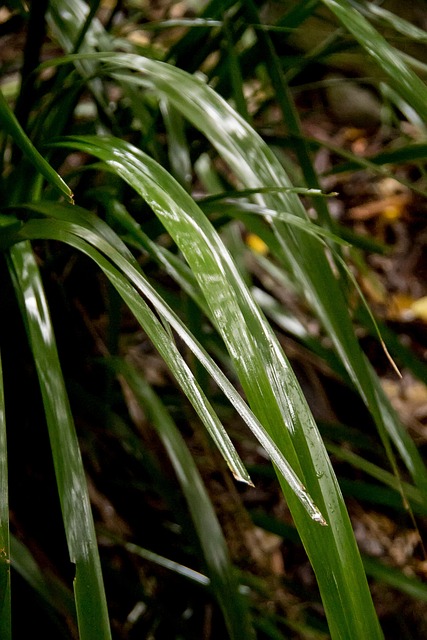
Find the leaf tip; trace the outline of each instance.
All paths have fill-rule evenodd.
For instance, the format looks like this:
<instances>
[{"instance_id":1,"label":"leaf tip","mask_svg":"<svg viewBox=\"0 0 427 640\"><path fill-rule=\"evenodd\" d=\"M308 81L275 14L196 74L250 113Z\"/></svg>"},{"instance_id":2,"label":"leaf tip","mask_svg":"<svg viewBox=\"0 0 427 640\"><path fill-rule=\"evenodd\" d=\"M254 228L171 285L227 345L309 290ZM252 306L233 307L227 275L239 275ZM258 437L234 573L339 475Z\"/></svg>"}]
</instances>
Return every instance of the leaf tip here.
<instances>
[{"instance_id":1,"label":"leaf tip","mask_svg":"<svg viewBox=\"0 0 427 640\"><path fill-rule=\"evenodd\" d=\"M242 482L253 488L255 487L255 485L248 474L242 475L238 472L233 469L231 469L232 473L233 476L236 481Z\"/></svg>"},{"instance_id":2,"label":"leaf tip","mask_svg":"<svg viewBox=\"0 0 427 640\"><path fill-rule=\"evenodd\" d=\"M322 526L327 527L329 526L326 520L323 516L320 511L317 511L317 513L313 514L312 517L313 520L318 523Z\"/></svg>"}]
</instances>

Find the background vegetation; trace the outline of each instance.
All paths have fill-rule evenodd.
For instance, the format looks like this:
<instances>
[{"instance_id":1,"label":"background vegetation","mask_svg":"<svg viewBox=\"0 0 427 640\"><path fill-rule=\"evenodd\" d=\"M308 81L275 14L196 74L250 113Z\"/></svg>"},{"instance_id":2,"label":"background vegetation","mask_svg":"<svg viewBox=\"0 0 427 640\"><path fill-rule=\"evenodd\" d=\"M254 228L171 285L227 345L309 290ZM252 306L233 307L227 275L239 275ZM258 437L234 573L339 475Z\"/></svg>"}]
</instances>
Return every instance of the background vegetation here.
<instances>
[{"instance_id":1,"label":"background vegetation","mask_svg":"<svg viewBox=\"0 0 427 640\"><path fill-rule=\"evenodd\" d=\"M427 94L425 83L425 4L337 0L184 2L17 0L0 9L1 238L0 352L0 638L25 637L36 628L60 638L244 639L323 638L422 638L427 632L424 538L427 512L425 323L427 319L425 193Z\"/></svg>"}]
</instances>

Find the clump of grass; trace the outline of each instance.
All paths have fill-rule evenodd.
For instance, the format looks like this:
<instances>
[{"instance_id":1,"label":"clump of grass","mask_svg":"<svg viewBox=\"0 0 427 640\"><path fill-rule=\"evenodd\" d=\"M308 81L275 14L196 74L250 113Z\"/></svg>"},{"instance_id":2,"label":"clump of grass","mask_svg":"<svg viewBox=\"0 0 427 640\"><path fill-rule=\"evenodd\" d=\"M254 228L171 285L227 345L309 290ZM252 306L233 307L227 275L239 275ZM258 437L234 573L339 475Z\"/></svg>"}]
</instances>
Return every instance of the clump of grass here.
<instances>
[{"instance_id":1,"label":"clump of grass","mask_svg":"<svg viewBox=\"0 0 427 640\"><path fill-rule=\"evenodd\" d=\"M298 637L379 638L383 635L365 573L423 602L427 595L421 582L372 559L362 560L329 451L335 458L345 493L415 518L425 516L427 475L420 452L392 408L378 376L359 343L358 332L370 333L381 349L377 325L347 262L367 271L362 251L386 249L342 228L330 214L328 194L313 160L314 142L304 132L299 99L311 69L324 75L357 52L357 63L378 70L373 80L392 103L394 132L398 148L367 159L334 147L348 162L334 171L362 169L394 175L389 163L404 163L413 147L422 166L425 145L412 145L404 131L401 114L410 114L417 126L424 120L427 88L417 71L422 64L406 56L380 34L385 25L415 42L425 33L403 18L396 19L368 3L302 1L274 16L254 2L209 2L199 15L170 20L139 13L131 2L113 7L52 1L14 10L28 24L20 87L5 73L0 109L3 137L2 271L8 286L1 346L6 362L0 393L1 574L3 599L0 614L2 638L12 637L9 561L35 594L61 637L110 638L112 624L118 637L253 637L284 638L290 628ZM46 541L47 517L39 517L40 527L25 526L25 501L11 485L13 538L9 539L6 433L18 428L21 416L49 432L33 463L40 477L49 447L59 499L56 518L62 522L73 576L62 553L56 569L44 570L40 548ZM349 399L377 433L366 433L362 427L315 420L316 404L310 403L286 353L289 343L316 363ZM308 554L325 616L299 605L296 618L287 602L301 587L255 554L256 525ZM229 473L249 487L266 476L290 512L287 526L264 508L252 515L230 481ZM33 407L16 407L7 378L14 358L26 370L25 384L42 392ZM399 367L425 377L423 366L386 326L382 332ZM316 19L328 28L322 40L301 50L300 35ZM217 502L214 474L220 477L239 516ZM301 598L314 603L320 598L307 590ZM262 604L266 596L276 602L273 612ZM28 346L14 354L24 335ZM346 463L355 475L346 480ZM424 192L423 175L415 189ZM27 386L19 392L31 399Z\"/></svg>"}]
</instances>

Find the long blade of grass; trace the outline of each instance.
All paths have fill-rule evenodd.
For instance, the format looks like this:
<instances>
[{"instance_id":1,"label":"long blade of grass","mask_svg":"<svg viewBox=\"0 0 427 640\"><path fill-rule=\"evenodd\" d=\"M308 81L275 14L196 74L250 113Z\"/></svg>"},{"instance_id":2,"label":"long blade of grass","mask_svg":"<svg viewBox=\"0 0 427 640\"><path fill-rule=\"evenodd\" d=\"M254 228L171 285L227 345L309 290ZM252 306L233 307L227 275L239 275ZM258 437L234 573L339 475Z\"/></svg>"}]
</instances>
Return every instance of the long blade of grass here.
<instances>
[{"instance_id":1,"label":"long blade of grass","mask_svg":"<svg viewBox=\"0 0 427 640\"><path fill-rule=\"evenodd\" d=\"M337 458L346 462L382 483L398 492L400 489L400 483L392 473L383 469L377 465L371 462L364 457L357 454L350 450L341 447L331 443L327 443L327 449ZM427 511L424 497L418 488L405 482L404 487L405 496L417 512L427 515Z\"/></svg>"},{"instance_id":2,"label":"long blade of grass","mask_svg":"<svg viewBox=\"0 0 427 640\"><path fill-rule=\"evenodd\" d=\"M10 581L10 553L9 530L9 511L8 488L7 447L3 379L1 360L0 361L0 637L6 640L10 640L11 636L11 604Z\"/></svg>"},{"instance_id":3,"label":"long blade of grass","mask_svg":"<svg viewBox=\"0 0 427 640\"><path fill-rule=\"evenodd\" d=\"M316 527L287 483L281 483L317 576L333 637L382 637L380 631L346 509L322 441L300 388L271 328L265 320L246 287L219 237L194 202L165 171L150 158L127 143L112 139L89 138L81 139L74 138L68 143L90 152L104 160L148 202L177 243L192 269L209 305L216 324L226 344L253 410L291 464L326 518L329 527ZM235 150L231 155L239 151L239 140L247 136L242 121L224 104L226 112L222 125L228 132L225 145ZM260 165L261 176L246 161L241 170L247 177L247 186L254 187L262 181L264 186L274 183L272 176L275 167L266 162ZM200 82L191 100L196 101L207 88ZM163 73L165 64L155 71L164 83L169 72ZM178 71L179 81L192 83L193 79ZM203 122L206 131L206 110L214 108L203 100L204 109ZM245 150L253 158L260 149L249 148ZM176 102L182 108L178 96Z\"/></svg>"},{"instance_id":4,"label":"long blade of grass","mask_svg":"<svg viewBox=\"0 0 427 640\"><path fill-rule=\"evenodd\" d=\"M322 517L312 500L274 441L265 430L238 393L206 351L189 331L185 325L144 277L138 263L126 246L108 225L91 213L76 206L71 207L52 203L46 204L38 203L24 208L43 213L47 216L53 216L63 222L60 230L62 234L70 232L101 250L121 269L140 292L144 294L164 318L175 330L200 361L236 409L275 464L277 468L313 517L321 521ZM247 482L251 481L235 452L235 459L229 455L232 445L222 426L219 423L216 432L208 422L207 427L236 477ZM41 233L55 233L55 227L41 225L35 221L21 230L21 234L34 238ZM170 272L177 268L177 261L171 264L170 259L163 252L162 257ZM186 286L193 287L192 282L188 283L188 275L181 269L178 279ZM200 307L209 314L209 310L203 302ZM131 228L136 232L138 227L134 224ZM225 445L221 445L221 439L225 437ZM189 295L195 295L192 290ZM194 297L198 301L200 296ZM243 471L244 475L237 475Z\"/></svg>"},{"instance_id":5,"label":"long blade of grass","mask_svg":"<svg viewBox=\"0 0 427 640\"><path fill-rule=\"evenodd\" d=\"M363 165L359 162L359 159L351 154L348 155L355 158L344 164L338 165L328 172L328 174L334 174L350 171L356 171L365 168L381 169L388 164L413 163L417 161L424 162L427 156L427 145L424 143L411 143L399 148L388 151L383 151L369 158L369 166ZM362 163L367 158L360 158Z\"/></svg>"},{"instance_id":6,"label":"long blade of grass","mask_svg":"<svg viewBox=\"0 0 427 640\"><path fill-rule=\"evenodd\" d=\"M380 24L394 29L411 40L419 41L423 43L427 43L427 35L426 31L400 16L385 8L375 4L369 3L368 7L363 7L359 4L358 7L366 16L373 18Z\"/></svg>"},{"instance_id":7,"label":"long blade of grass","mask_svg":"<svg viewBox=\"0 0 427 640\"><path fill-rule=\"evenodd\" d=\"M376 406L382 402L378 402L378 396L374 382L371 386L370 375L366 376L365 365L356 366L356 362L358 352L351 344L343 343L340 351L339 346L340 340L343 336L349 325L346 319L343 324L344 331L340 333L336 331L337 327L333 322L326 323L327 329L335 331L335 343L338 344L338 349L345 361L349 370L353 375L353 379L362 391L368 405L374 408L377 420L380 424L384 422L384 417L387 413L387 408L386 406L381 416L381 407ZM425 486L425 478L423 478L423 468L419 465L419 461L410 451L409 458L409 465L415 465L415 473L417 477L417 481ZM397 433L397 441L401 440L404 453L408 451L407 444L401 438L399 430ZM312 281L309 289L309 295L315 296L315 288ZM288 240L289 236L285 236L283 229L277 229L275 230L280 238L282 234ZM294 243L292 236L295 234L291 234L290 241L291 250L300 243ZM315 261L315 269L325 263L321 260ZM324 310L323 319L328 319L328 309ZM332 287L332 292L329 293L333 299L336 288ZM395 426L394 419L391 415L392 427L392 431ZM287 247L287 242L283 242L283 237L282 242L283 248ZM308 258L308 253L306 253L304 258ZM337 322L339 323L340 318L339 313ZM306 283L303 278L303 285Z\"/></svg>"},{"instance_id":8,"label":"long blade of grass","mask_svg":"<svg viewBox=\"0 0 427 640\"><path fill-rule=\"evenodd\" d=\"M321 227L309 220L304 219L294 214L283 211L277 211L273 209L266 209L254 203L242 202L231 198L222 200L219 204L216 202L205 204L201 202L201 207L206 214L220 210L223 215L228 215L238 218L246 214L251 214L278 220L294 226L318 239L327 239L332 241L336 244L348 246L350 243L333 233Z\"/></svg>"},{"instance_id":9,"label":"long blade of grass","mask_svg":"<svg viewBox=\"0 0 427 640\"><path fill-rule=\"evenodd\" d=\"M254 634L245 603L238 591L238 584L234 570L229 558L225 540L210 500L195 463L181 434L161 401L152 389L135 368L123 360L113 359L111 364L115 372L123 376L143 409L146 416L157 432L168 454L188 505L195 528L202 548L213 591L223 611L231 638L238 640L242 638L253 638Z\"/></svg>"},{"instance_id":10,"label":"long blade of grass","mask_svg":"<svg viewBox=\"0 0 427 640\"><path fill-rule=\"evenodd\" d=\"M76 565L74 588L80 639L85 640L110 640L111 636L97 544L85 476L79 447L62 375L43 287L36 262L28 243L19 243L10 249L9 263L18 300L21 307L36 367L44 405L65 529L71 561Z\"/></svg>"},{"instance_id":11,"label":"long blade of grass","mask_svg":"<svg viewBox=\"0 0 427 640\"><path fill-rule=\"evenodd\" d=\"M123 542L122 545L129 553L134 554L144 559L154 563L175 573L203 587L208 587L210 584L210 579L205 575L186 566L180 564L172 560L132 543L127 542ZM241 638L240 634L236 637Z\"/></svg>"},{"instance_id":12,"label":"long blade of grass","mask_svg":"<svg viewBox=\"0 0 427 640\"><path fill-rule=\"evenodd\" d=\"M300 264L301 260L299 259L291 264L296 271L306 291L315 289L311 297L317 304L317 310L332 338L355 383L374 416L392 465L394 465L392 452L387 442L386 432L390 431L397 447L405 460L409 463L410 470L419 485L426 489L427 485L427 474L416 449L403 431L387 403L386 399L380 388L373 389L369 381L372 377L372 371L367 371L366 363L360 356L348 319L348 314L341 303L341 310L337 313L336 305L341 297L327 263L323 258L323 264L318 264L319 269L313 269L311 275L309 269L301 273ZM153 80L157 90L163 91L170 101L175 103L201 130L205 132L205 124L202 120L207 112L195 105L191 99L187 100L184 92L178 97L172 86L179 86L179 77L174 81L170 78L166 87L161 73ZM221 129L217 127L211 100L210 118L212 126L208 132L208 136L214 144L218 144L223 156L226 146L224 142L224 135L221 136ZM283 226L275 225L275 229L284 246L293 241L285 231ZM249 164L256 166L259 170L263 160L256 162L253 154L246 153L246 145L242 142L241 147L245 155L244 160L250 159ZM329 275L327 284L328 288L335 288L335 293L338 297L326 289L313 275L320 275L323 279L323 272ZM126 61L115 54L113 63L125 66L131 66L131 61L128 55ZM361 15L361 24L367 24L367 31L363 32L364 37L372 36L372 31L376 33ZM150 60L143 63L135 64L134 68L144 69L149 72ZM238 149L239 145L234 145L233 149L228 149L228 158L231 164L232 157ZM305 242L307 259L311 254L311 246ZM244 166L244 162L239 161L239 166L235 166L236 172ZM324 302L332 301L332 309L328 309ZM223 116L216 105L218 120ZM298 248L302 244L297 242L296 254L299 254ZM324 296L318 295L322 289L326 291ZM192 92L194 97L196 88L193 83ZM247 186L253 187L253 182L246 182ZM348 3L344 2L340 4L348 8ZM285 174L280 167L279 176ZM331 2L335 7L341 3ZM283 260L288 252L283 251ZM298 208L294 199L294 210ZM230 130L224 132L226 137ZM321 257L318 251L316 258ZM174 68L171 73L178 72ZM299 214L303 213L299 207ZM151 71L153 79L155 74ZM373 41L368 39L363 42ZM146 84L145 79L141 84ZM285 186L290 186L288 181ZM215 94L211 93L210 98Z\"/></svg>"}]
</instances>

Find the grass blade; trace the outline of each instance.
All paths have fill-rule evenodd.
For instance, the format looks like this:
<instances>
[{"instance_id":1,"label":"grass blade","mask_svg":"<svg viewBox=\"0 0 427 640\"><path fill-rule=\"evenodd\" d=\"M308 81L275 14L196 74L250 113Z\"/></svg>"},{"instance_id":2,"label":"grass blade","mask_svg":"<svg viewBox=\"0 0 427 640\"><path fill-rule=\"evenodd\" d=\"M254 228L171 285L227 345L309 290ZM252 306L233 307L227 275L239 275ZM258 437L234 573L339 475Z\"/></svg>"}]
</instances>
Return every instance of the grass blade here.
<instances>
[{"instance_id":1,"label":"grass blade","mask_svg":"<svg viewBox=\"0 0 427 640\"><path fill-rule=\"evenodd\" d=\"M63 223L60 227L39 221L35 221L26 225L20 234L29 238L47 238L65 241L81 250L94 259L114 285L133 312L173 372L209 431L237 480L252 483L228 436L180 355L155 317L133 290L129 288L119 272L112 268L98 253L93 251L86 242L82 243L80 237L88 238L88 230L83 230L77 234L78 227L74 224L72 235ZM304 486L289 464L278 446L265 430L215 364L197 342L182 330L183 326L163 302L161 307L168 321L171 320L174 326L239 412L267 452L284 478L309 514L315 520L324 524L324 519ZM150 293L147 285L141 285L141 279L132 275L132 269L119 259L118 261L131 276L143 291ZM103 245L106 253L117 260L114 248ZM97 237L91 235L95 245L103 246ZM158 295L153 297L148 295L157 306L160 300ZM51 212L53 205L48 205Z\"/></svg>"},{"instance_id":2,"label":"grass blade","mask_svg":"<svg viewBox=\"0 0 427 640\"><path fill-rule=\"evenodd\" d=\"M71 560L76 566L74 588L79 630L81 640L110 640L111 636L97 544L83 465L60 366L46 301L37 265L31 249L27 243L21 243L11 248L9 262L16 292L22 311L37 371L44 404L68 546Z\"/></svg>"},{"instance_id":3,"label":"grass blade","mask_svg":"<svg viewBox=\"0 0 427 640\"><path fill-rule=\"evenodd\" d=\"M44 205L40 203L26 208L53 215L62 220L78 220L82 225L81 230L74 222L69 225L62 224L59 236L58 227L34 221L21 230L26 237L44 237L66 239L69 243L73 237L67 234L72 233L97 247L116 263L134 284L155 306L165 319L176 331L197 357L235 407L266 451L284 478L313 519L323 523L323 517L305 488L274 441L265 430L218 367L187 329L183 323L142 276L138 264L126 247L108 226L94 216L75 207L71 208L59 205ZM206 415L214 415L209 408L207 414L201 413L198 399L195 407L237 479L251 482L227 435L220 423L206 421ZM151 334L157 337L158 348L164 349L164 341L160 340L156 330ZM170 359L165 350L165 360L174 366L175 358ZM110 242L108 246L101 240L102 236ZM138 306L131 298L131 305ZM185 393L192 389L192 382ZM195 395L190 393L190 399ZM143 327L147 330L146 322Z\"/></svg>"},{"instance_id":4,"label":"grass blade","mask_svg":"<svg viewBox=\"0 0 427 640\"><path fill-rule=\"evenodd\" d=\"M380 482L391 488L396 492L399 493L401 489L401 485L398 479L391 473L385 470L361 456L351 451L331 443L327 443L327 448L335 457L348 463ZM418 488L404 482L404 490L405 496L410 503L412 508L423 515L427 515L427 511L424 497Z\"/></svg>"},{"instance_id":5,"label":"grass blade","mask_svg":"<svg viewBox=\"0 0 427 640\"><path fill-rule=\"evenodd\" d=\"M136 261L114 233L98 219L86 212L84 221L80 218L85 227L80 229L75 223L67 226L63 223L66 218L76 219L79 215L80 210L74 206L71 210L58 206L38 204L28 208L56 215L64 221L61 226L32 221L21 232L26 237L45 237L61 239L82 248L82 243L76 245L70 232L100 248L127 274L129 278L161 311L165 318L177 331L231 401L268 454L282 475L311 517L318 522L325 524L324 518L276 443L250 411L239 395L197 341L191 336L177 316L167 306L161 298L141 275ZM132 297L126 299L136 315L143 324L144 328L152 337L159 351L174 372L213 438L236 478L245 482L252 483L228 436L201 392L185 364L180 361L178 353L170 343L170 351L164 347L168 342L168 338L157 325L155 320L145 305L139 309L137 301ZM112 242L108 246L95 234L87 223L88 220L92 222L93 227ZM108 275L98 257L92 251L91 255ZM120 292L122 297L130 294L120 285ZM122 256L117 252L115 247L121 248ZM117 273L113 279L117 282Z\"/></svg>"},{"instance_id":6,"label":"grass blade","mask_svg":"<svg viewBox=\"0 0 427 640\"><path fill-rule=\"evenodd\" d=\"M137 555L142 558L158 565L184 577L203 587L208 587L210 584L210 579L205 575L186 566L180 564L170 559L155 553L132 543L126 542L122 542L124 548L131 553Z\"/></svg>"},{"instance_id":7,"label":"grass blade","mask_svg":"<svg viewBox=\"0 0 427 640\"><path fill-rule=\"evenodd\" d=\"M393 587L415 599L419 600L423 602L427 602L427 585L414 577L406 576L401 570L384 564L373 558L364 556L363 561L367 573L378 581Z\"/></svg>"}]
</instances>

